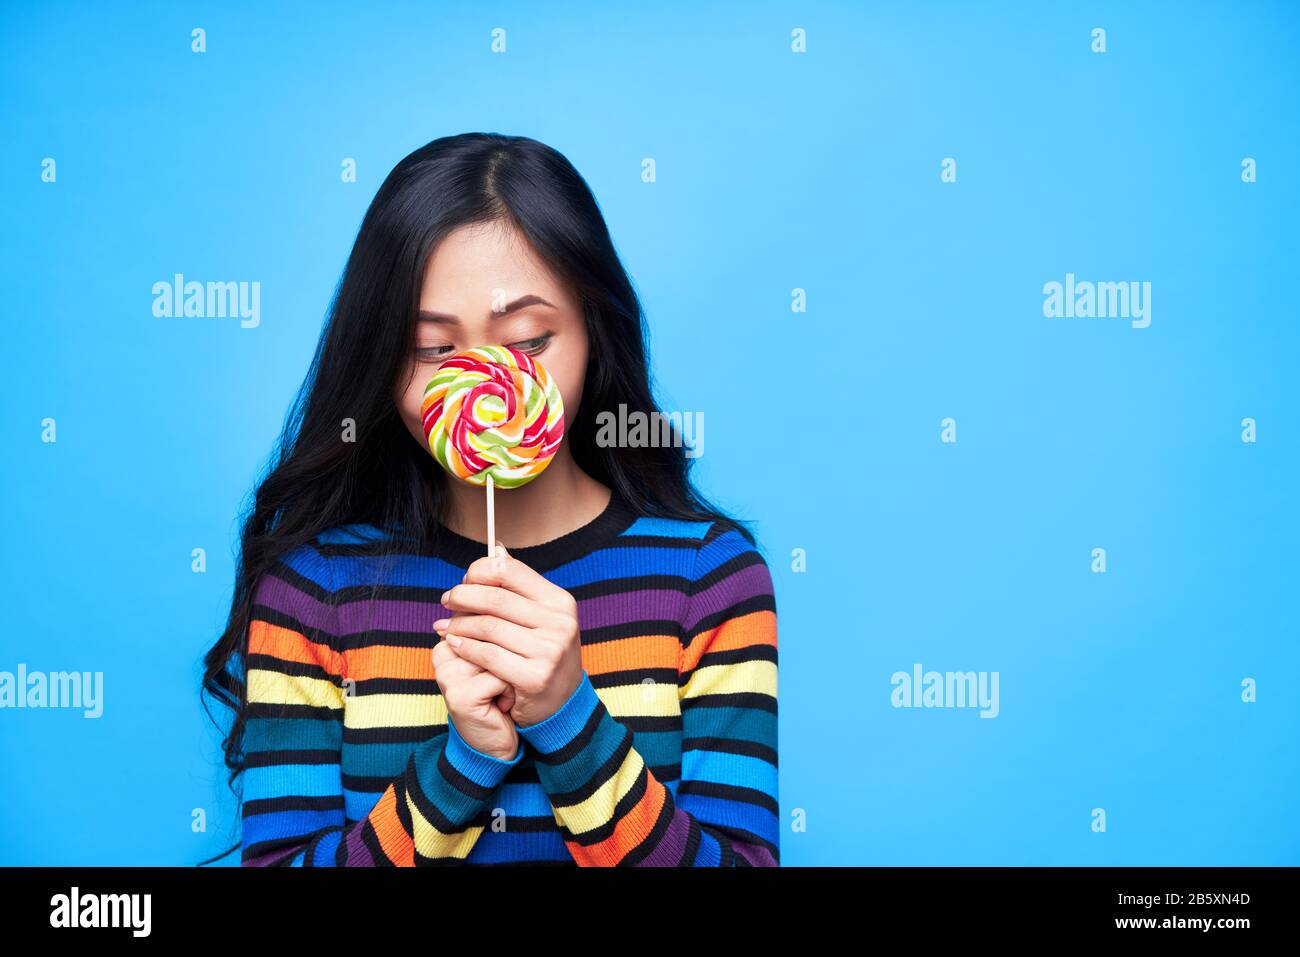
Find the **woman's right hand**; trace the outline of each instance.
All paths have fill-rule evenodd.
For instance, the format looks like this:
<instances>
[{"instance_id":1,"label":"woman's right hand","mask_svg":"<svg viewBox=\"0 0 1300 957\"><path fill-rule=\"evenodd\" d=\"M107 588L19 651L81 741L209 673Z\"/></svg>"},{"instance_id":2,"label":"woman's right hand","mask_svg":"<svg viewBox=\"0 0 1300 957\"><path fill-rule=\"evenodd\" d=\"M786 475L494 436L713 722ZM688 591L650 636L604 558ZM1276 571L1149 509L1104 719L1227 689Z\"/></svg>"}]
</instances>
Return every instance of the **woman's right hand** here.
<instances>
[{"instance_id":1,"label":"woman's right hand","mask_svg":"<svg viewBox=\"0 0 1300 957\"><path fill-rule=\"evenodd\" d=\"M450 716L459 735L474 749L504 761L513 760L520 745L517 729L509 712L514 703L513 688L502 679L457 655L443 637L433 647L433 662L436 681L441 689Z\"/></svg>"}]
</instances>

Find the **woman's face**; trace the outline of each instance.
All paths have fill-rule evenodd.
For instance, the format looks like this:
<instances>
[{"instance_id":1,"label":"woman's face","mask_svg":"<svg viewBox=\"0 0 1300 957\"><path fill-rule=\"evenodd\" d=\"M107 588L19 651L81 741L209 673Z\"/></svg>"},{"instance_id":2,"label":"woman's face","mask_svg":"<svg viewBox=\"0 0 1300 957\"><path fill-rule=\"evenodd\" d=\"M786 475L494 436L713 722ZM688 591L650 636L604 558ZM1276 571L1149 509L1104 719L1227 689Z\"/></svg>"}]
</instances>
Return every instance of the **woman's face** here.
<instances>
[{"instance_id":1,"label":"woman's face","mask_svg":"<svg viewBox=\"0 0 1300 957\"><path fill-rule=\"evenodd\" d=\"M422 447L427 446L421 420L421 405L428 380L448 357L479 345L507 345L536 358L553 378L564 403L566 427L572 420L580 402L588 358L588 338L580 303L514 228L500 222L462 226L447 235L435 248L426 265L420 297L416 336L394 399L408 430Z\"/></svg>"}]
</instances>

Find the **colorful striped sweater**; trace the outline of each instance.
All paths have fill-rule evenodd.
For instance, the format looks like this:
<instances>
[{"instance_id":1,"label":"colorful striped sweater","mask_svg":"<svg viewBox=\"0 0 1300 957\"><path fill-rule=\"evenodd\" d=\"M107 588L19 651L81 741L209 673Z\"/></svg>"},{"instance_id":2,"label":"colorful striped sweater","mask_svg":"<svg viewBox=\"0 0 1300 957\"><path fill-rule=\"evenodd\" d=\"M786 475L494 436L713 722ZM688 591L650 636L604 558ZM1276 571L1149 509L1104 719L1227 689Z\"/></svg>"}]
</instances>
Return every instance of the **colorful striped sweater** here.
<instances>
[{"instance_id":1,"label":"colorful striped sweater","mask_svg":"<svg viewBox=\"0 0 1300 957\"><path fill-rule=\"evenodd\" d=\"M246 666L249 700L244 749L242 865L405 866L522 864L584 866L777 866L779 862L776 615L771 573L758 551L730 523L640 517L617 492L599 517L559 539L510 551L578 601L584 679L569 699L546 720L520 729L520 747L510 762L472 749L451 722L432 667L433 620L451 614L437 600L487 548L441 527L437 554L402 554L371 524L335 528L282 558L257 584Z\"/></svg>"}]
</instances>

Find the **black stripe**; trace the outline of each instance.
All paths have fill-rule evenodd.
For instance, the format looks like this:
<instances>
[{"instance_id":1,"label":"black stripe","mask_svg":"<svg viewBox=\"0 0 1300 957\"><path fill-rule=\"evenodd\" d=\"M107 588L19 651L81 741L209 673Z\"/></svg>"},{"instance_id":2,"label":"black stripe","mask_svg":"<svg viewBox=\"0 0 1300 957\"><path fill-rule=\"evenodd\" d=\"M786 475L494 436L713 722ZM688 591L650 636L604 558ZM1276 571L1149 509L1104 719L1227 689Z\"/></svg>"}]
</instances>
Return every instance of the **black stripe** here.
<instances>
[{"instance_id":1,"label":"black stripe","mask_svg":"<svg viewBox=\"0 0 1300 957\"><path fill-rule=\"evenodd\" d=\"M264 574L275 578L325 604L331 604L331 591L310 578L303 575L294 569L281 558L269 569ZM324 557L320 549L314 543L308 543L304 547L314 550L325 565Z\"/></svg>"},{"instance_id":2,"label":"black stripe","mask_svg":"<svg viewBox=\"0 0 1300 957\"><path fill-rule=\"evenodd\" d=\"M271 655L251 652L247 657L247 671L260 670L292 677L304 677L326 681L341 688L342 679L328 671L318 663L287 660Z\"/></svg>"},{"instance_id":3,"label":"black stripe","mask_svg":"<svg viewBox=\"0 0 1300 957\"><path fill-rule=\"evenodd\" d=\"M681 639L683 632L681 621L674 619L653 619L645 618L631 620L599 627L587 627L581 629L580 639L582 645L594 645L610 641L660 635L673 635Z\"/></svg>"},{"instance_id":4,"label":"black stripe","mask_svg":"<svg viewBox=\"0 0 1300 957\"><path fill-rule=\"evenodd\" d=\"M293 703L280 703L250 702L247 707L246 721L258 718L272 719L323 720L341 722L345 709Z\"/></svg>"},{"instance_id":5,"label":"black stripe","mask_svg":"<svg viewBox=\"0 0 1300 957\"><path fill-rule=\"evenodd\" d=\"M413 678L377 677L368 679L354 681L353 688L354 696L386 694L404 694L416 696L441 695L441 690L433 678Z\"/></svg>"},{"instance_id":6,"label":"black stripe","mask_svg":"<svg viewBox=\"0 0 1300 957\"><path fill-rule=\"evenodd\" d=\"M773 714L777 714L777 699L769 694L754 692L737 692L733 693L711 694L681 699L683 711L699 707L730 707L762 710Z\"/></svg>"},{"instance_id":7,"label":"black stripe","mask_svg":"<svg viewBox=\"0 0 1300 957\"><path fill-rule=\"evenodd\" d=\"M427 630L405 631L376 628L353 632L338 638L338 651L349 652L367 649L374 646L391 646L405 648L417 648L431 651L437 637L432 628L432 623L437 617L433 612L431 603L428 618Z\"/></svg>"},{"instance_id":8,"label":"black stripe","mask_svg":"<svg viewBox=\"0 0 1300 957\"><path fill-rule=\"evenodd\" d=\"M675 808L671 793L666 792L653 826L642 841L628 852L619 862L619 866L635 866L642 862L656 847L662 840L670 825L675 814Z\"/></svg>"},{"instance_id":9,"label":"black stripe","mask_svg":"<svg viewBox=\"0 0 1300 957\"><path fill-rule=\"evenodd\" d=\"M685 597L689 594L691 579L685 575L676 575L665 573L650 573L628 576L606 578L571 586L567 590L578 600L612 597L648 590L678 592Z\"/></svg>"},{"instance_id":10,"label":"black stripe","mask_svg":"<svg viewBox=\"0 0 1300 957\"><path fill-rule=\"evenodd\" d=\"M715 829L708 829L709 832L719 844L721 853L721 857L719 863L719 867L729 868L735 866L736 855L730 839L725 833ZM702 824L702 829L707 827Z\"/></svg>"},{"instance_id":11,"label":"black stripe","mask_svg":"<svg viewBox=\"0 0 1300 957\"><path fill-rule=\"evenodd\" d=\"M579 788L564 792L556 792L547 786L548 794L554 807L565 806L581 803L589 798L613 776L624 763L633 746L632 733L624 727L622 736L618 745L610 755ZM539 769L539 775L549 777L547 770ZM584 733L588 739L591 735ZM638 785L631 790L637 790Z\"/></svg>"},{"instance_id":12,"label":"black stripe","mask_svg":"<svg viewBox=\"0 0 1300 957\"><path fill-rule=\"evenodd\" d=\"M340 764L340 754L339 750L305 749L284 749L274 750L250 751L246 753L246 768L265 767L272 767L280 765L313 765Z\"/></svg>"},{"instance_id":13,"label":"black stripe","mask_svg":"<svg viewBox=\"0 0 1300 957\"><path fill-rule=\"evenodd\" d=\"M692 816L689 816L689 825L687 841L680 861L678 866L685 867L693 866L701 845L702 837L700 826L698 820Z\"/></svg>"},{"instance_id":14,"label":"black stripe","mask_svg":"<svg viewBox=\"0 0 1300 957\"><path fill-rule=\"evenodd\" d=\"M328 630L307 624L294 615L270 606L255 603L251 606L250 621L259 620L300 634L310 641L337 650L339 638Z\"/></svg>"},{"instance_id":15,"label":"black stripe","mask_svg":"<svg viewBox=\"0 0 1300 957\"><path fill-rule=\"evenodd\" d=\"M286 795L243 801L241 808L241 817L245 818L264 813L290 811L324 811L344 809L344 800L341 794L321 796Z\"/></svg>"},{"instance_id":16,"label":"black stripe","mask_svg":"<svg viewBox=\"0 0 1300 957\"><path fill-rule=\"evenodd\" d=\"M390 725L367 728L344 726L343 741L344 745L410 743L418 744L435 737L448 733L449 729L446 723L435 725L420 725L407 727Z\"/></svg>"},{"instance_id":17,"label":"black stripe","mask_svg":"<svg viewBox=\"0 0 1300 957\"><path fill-rule=\"evenodd\" d=\"M404 785L421 815L440 832L453 833L464 829L464 825L450 819L430 799L417 775L414 756L411 757L403 778ZM449 784L477 802L484 802L494 789L480 785L465 776L454 767L446 757L445 750L439 749L436 761L436 772Z\"/></svg>"},{"instance_id":18,"label":"black stripe","mask_svg":"<svg viewBox=\"0 0 1300 957\"><path fill-rule=\"evenodd\" d=\"M400 825L408 837L414 840L413 823L407 799L407 794L404 784L404 777L393 783L395 798L395 806ZM388 791L386 787L379 797Z\"/></svg>"},{"instance_id":19,"label":"black stripe","mask_svg":"<svg viewBox=\"0 0 1300 957\"><path fill-rule=\"evenodd\" d=\"M649 779L644 769L627 793L618 801L611 819L594 829L576 835L563 824L557 825L564 840L573 842L585 847L589 847L609 839L613 834L618 823L634 806L642 800L648 789ZM573 802L562 800L558 795L553 795L552 800L555 805L562 806Z\"/></svg>"},{"instance_id":20,"label":"black stripe","mask_svg":"<svg viewBox=\"0 0 1300 957\"><path fill-rule=\"evenodd\" d=\"M677 790L679 795L691 794L745 803L760 807L779 815L779 803L775 797L759 789L689 779L681 782Z\"/></svg>"},{"instance_id":21,"label":"black stripe","mask_svg":"<svg viewBox=\"0 0 1300 957\"><path fill-rule=\"evenodd\" d=\"M701 548L709 544L730 529L730 524L719 520L713 520L706 531L700 543Z\"/></svg>"},{"instance_id":22,"label":"black stripe","mask_svg":"<svg viewBox=\"0 0 1300 957\"><path fill-rule=\"evenodd\" d=\"M643 668L631 668L614 672L595 674L588 673L593 688L608 688L624 686L641 686L647 678L655 684L676 688L678 681L678 673L676 668L662 668L647 667Z\"/></svg>"},{"instance_id":23,"label":"black stripe","mask_svg":"<svg viewBox=\"0 0 1300 957\"><path fill-rule=\"evenodd\" d=\"M557 751L548 754L536 749L536 759L539 763L552 764L559 764L568 760L585 748L602 722L607 710L599 698L583 727L573 739ZM626 739L630 740L630 733L624 727Z\"/></svg>"},{"instance_id":24,"label":"black stripe","mask_svg":"<svg viewBox=\"0 0 1300 957\"><path fill-rule=\"evenodd\" d=\"M738 572L753 566L766 564L761 555L756 551L748 550L728 558L714 568L694 580L690 583L689 594L694 595L704 591Z\"/></svg>"},{"instance_id":25,"label":"black stripe","mask_svg":"<svg viewBox=\"0 0 1300 957\"><path fill-rule=\"evenodd\" d=\"M767 644L755 644L738 648L713 651L706 651L695 666L681 673L680 685L685 686L699 669L713 666L737 664L753 661L764 661L777 662L777 647Z\"/></svg>"},{"instance_id":26,"label":"black stripe","mask_svg":"<svg viewBox=\"0 0 1300 957\"><path fill-rule=\"evenodd\" d=\"M739 739L716 737L684 738L681 745L683 754L688 751L703 751L741 755L759 758L777 767L778 754L776 749L760 743Z\"/></svg>"},{"instance_id":27,"label":"black stripe","mask_svg":"<svg viewBox=\"0 0 1300 957\"><path fill-rule=\"evenodd\" d=\"M376 866L383 867L393 867L397 866L383 851L377 837L377 833L370 821L366 819L361 825L361 840L369 850Z\"/></svg>"},{"instance_id":28,"label":"black stripe","mask_svg":"<svg viewBox=\"0 0 1300 957\"><path fill-rule=\"evenodd\" d=\"M315 854L320 844L327 835L344 830L341 826L324 828L317 832L315 837L305 846L304 867L313 867L317 866L314 861Z\"/></svg>"},{"instance_id":29,"label":"black stripe","mask_svg":"<svg viewBox=\"0 0 1300 957\"><path fill-rule=\"evenodd\" d=\"M709 614L700 619L686 636L684 643L688 644L701 634L717 627L727 620L757 611L770 611L775 613L775 599L770 593L758 593Z\"/></svg>"}]
</instances>

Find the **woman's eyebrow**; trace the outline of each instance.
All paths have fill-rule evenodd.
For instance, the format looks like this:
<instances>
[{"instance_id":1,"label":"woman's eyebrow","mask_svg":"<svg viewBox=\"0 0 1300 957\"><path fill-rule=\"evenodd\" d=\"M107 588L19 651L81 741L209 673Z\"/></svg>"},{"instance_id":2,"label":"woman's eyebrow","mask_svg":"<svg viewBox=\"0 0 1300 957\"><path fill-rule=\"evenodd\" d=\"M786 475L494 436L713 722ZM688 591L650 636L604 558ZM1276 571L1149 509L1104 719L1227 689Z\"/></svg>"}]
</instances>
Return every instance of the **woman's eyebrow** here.
<instances>
[{"instance_id":1,"label":"woman's eyebrow","mask_svg":"<svg viewBox=\"0 0 1300 957\"><path fill-rule=\"evenodd\" d=\"M535 294L528 294L514 300L507 304L499 311L489 312L487 319L500 318L532 305L542 305L555 308L554 304ZM444 324L459 325L460 321L457 316L421 309L418 315L419 320Z\"/></svg>"}]
</instances>

